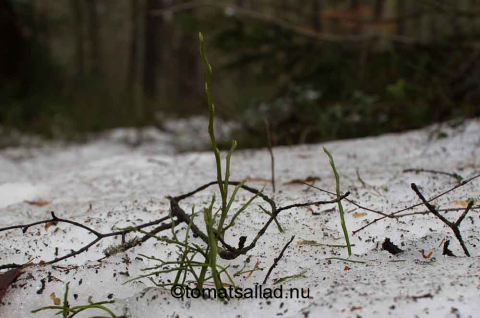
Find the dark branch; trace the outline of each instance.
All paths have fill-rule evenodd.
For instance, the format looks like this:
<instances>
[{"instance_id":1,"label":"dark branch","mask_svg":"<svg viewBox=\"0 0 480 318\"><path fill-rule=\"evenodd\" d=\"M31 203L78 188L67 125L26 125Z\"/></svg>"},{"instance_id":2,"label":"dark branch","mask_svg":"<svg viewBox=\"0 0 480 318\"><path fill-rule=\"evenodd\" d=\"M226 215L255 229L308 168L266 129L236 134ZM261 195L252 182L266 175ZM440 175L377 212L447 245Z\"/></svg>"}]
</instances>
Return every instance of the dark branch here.
<instances>
[{"instance_id":1,"label":"dark branch","mask_svg":"<svg viewBox=\"0 0 480 318\"><path fill-rule=\"evenodd\" d=\"M449 227L450 227L461 246L466 256L470 257L470 254L464 242L459 229L459 225L473 205L473 201L470 201L465 211L455 223L449 221L438 212L433 205L428 202L420 192L417 187L413 182L411 186L413 190L421 200L428 210L438 218Z\"/></svg>"},{"instance_id":2,"label":"dark branch","mask_svg":"<svg viewBox=\"0 0 480 318\"><path fill-rule=\"evenodd\" d=\"M459 175L456 173L451 173L440 171L433 170L427 169L406 169L402 171L405 173L411 172L418 173L422 172L434 174L446 175L451 177L457 180L459 183L462 182L463 178Z\"/></svg>"},{"instance_id":3,"label":"dark branch","mask_svg":"<svg viewBox=\"0 0 480 318\"><path fill-rule=\"evenodd\" d=\"M420 202L420 203L401 209L392 213L373 220L364 226L354 231L353 230L353 235L376 223L377 222L382 220L386 218L391 218L402 212L412 209L419 206L423 205L423 202ZM480 173L468 179L463 181L459 184L433 197L426 202L431 202L451 192L480 177Z\"/></svg>"},{"instance_id":4,"label":"dark branch","mask_svg":"<svg viewBox=\"0 0 480 318\"><path fill-rule=\"evenodd\" d=\"M0 228L0 232L15 229L21 229L24 234L30 227L42 224L53 223L67 223L84 229L97 237L92 241L78 250L73 250L69 253L63 256L43 263L46 264L53 264L80 254L86 251L91 247L97 244L101 240L108 237L117 236L121 236L122 240L122 243L125 243L125 234L136 231L136 230L155 225L163 222L169 219L169 216L150 222L131 228L109 233L101 233L89 227L74 221L60 218L57 217L54 212L50 212L52 217L53 218L28 224L5 227L6 228ZM171 228L171 224L163 224L148 233L152 235L146 235L139 241L139 244L149 239L154 234ZM8 264L6 265L0 266L0 269L11 268L22 266L17 264Z\"/></svg>"},{"instance_id":5,"label":"dark branch","mask_svg":"<svg viewBox=\"0 0 480 318\"><path fill-rule=\"evenodd\" d=\"M346 201L352 204L357 207L365 210L371 212L382 215L382 216L389 217L389 215L381 211L371 209L360 205L356 203L357 202L345 198L345 202ZM331 192L320 188L308 183L302 182L304 184L308 186L318 190L322 192L330 194L336 196L336 193Z\"/></svg>"},{"instance_id":6,"label":"dark branch","mask_svg":"<svg viewBox=\"0 0 480 318\"><path fill-rule=\"evenodd\" d=\"M230 245L221 237L217 236L218 241L222 244L223 248L219 248L219 256L224 259L234 259L241 255L243 255L254 248L259 239L263 236L270 225L281 211L287 210L292 208L323 204L327 204L336 203L344 199L350 194L348 192L341 196L340 198L327 201L320 201L296 204L283 207L277 209L274 201L260 191L242 184L241 188L259 196L271 206L271 214L269 219L259 231L250 244L241 248L237 248ZM184 222L189 222L190 218L179 205L178 202L203 190L213 185L217 185L217 181L212 181L186 194L175 197L168 197L171 203L172 210L172 214ZM208 244L208 236L192 223L192 232ZM232 181L228 185L235 186L240 185L240 182Z\"/></svg>"},{"instance_id":7,"label":"dark branch","mask_svg":"<svg viewBox=\"0 0 480 318\"><path fill-rule=\"evenodd\" d=\"M287 248L291 243L294 240L295 236L292 236L291 238L283 248L280 254L277 258L274 259L274 263L272 265L269 269L264 279L262 284L265 285L270 275L273 270L277 265L279 261L283 256L284 253Z\"/></svg>"}]
</instances>

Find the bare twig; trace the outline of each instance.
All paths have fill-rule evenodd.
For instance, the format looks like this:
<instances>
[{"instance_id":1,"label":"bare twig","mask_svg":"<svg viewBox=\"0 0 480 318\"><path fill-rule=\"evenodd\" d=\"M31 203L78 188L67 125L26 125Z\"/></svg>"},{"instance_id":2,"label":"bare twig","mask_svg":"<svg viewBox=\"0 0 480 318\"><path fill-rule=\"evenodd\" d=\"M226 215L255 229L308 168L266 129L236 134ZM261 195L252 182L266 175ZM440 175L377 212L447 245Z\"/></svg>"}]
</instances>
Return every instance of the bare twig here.
<instances>
[{"instance_id":1,"label":"bare twig","mask_svg":"<svg viewBox=\"0 0 480 318\"><path fill-rule=\"evenodd\" d=\"M86 251L91 247L97 244L101 240L108 237L117 236L121 236L122 243L125 243L125 235L130 232L161 223L170 218L166 217L140 225L130 229L126 229L109 233L101 233L91 228L77 222L65 219L58 218L53 211L51 214L52 218L45 220L23 225L19 225L0 228L0 232L15 229L21 229L24 234L30 227L42 224L51 223L66 223L85 229L97 237L88 244L77 250L73 250L69 253L63 256L43 263L44 264L53 264L80 254ZM171 228L171 224L163 224L151 231L150 234L155 234L161 231L166 230ZM0 267L0 269L11 268L22 266L17 264L7 264ZM152 236L145 235L138 243L144 242Z\"/></svg>"},{"instance_id":2,"label":"bare twig","mask_svg":"<svg viewBox=\"0 0 480 318\"><path fill-rule=\"evenodd\" d=\"M447 240L444 242L442 255L451 256L451 257L455 257L455 256L451 250L449 248L450 240Z\"/></svg>"},{"instance_id":3,"label":"bare twig","mask_svg":"<svg viewBox=\"0 0 480 318\"><path fill-rule=\"evenodd\" d=\"M431 293L427 293L422 295L416 296L406 296L414 300L415 301L417 301L419 299L429 298L433 298L433 295Z\"/></svg>"},{"instance_id":4,"label":"bare twig","mask_svg":"<svg viewBox=\"0 0 480 318\"><path fill-rule=\"evenodd\" d=\"M274 263L272 265L269 269L264 279L262 284L265 285L270 275L273 270L277 265L279 261L283 256L284 253L287 248L291 243L294 240L295 236L292 236L291 238L283 248L281 252L278 257L274 259Z\"/></svg>"},{"instance_id":5,"label":"bare twig","mask_svg":"<svg viewBox=\"0 0 480 318\"><path fill-rule=\"evenodd\" d=\"M201 186L192 192L175 197L167 197L170 202L173 217L176 217L178 222L166 224L162 223L171 217L167 216L154 221L108 233L101 233L87 226L77 222L57 217L54 212L51 212L51 219L44 220L31 223L11 226L0 228L0 232L5 231L19 229L24 233L31 227L43 224L52 223L66 223L83 229L97 237L89 243L77 250L73 250L69 253L63 256L41 263L47 265L57 263L63 260L73 257L87 251L91 247L96 245L99 241L108 237L113 237L120 236L122 244L126 242L125 238L127 234L148 227L159 224L161 224L147 233L140 239L130 246L125 247L122 251L125 251L144 242L153 237L158 233L169 229L182 223L190 224L190 217L179 205L179 201L191 196L213 185L219 184L217 180ZM339 198L333 200L302 203L277 208L275 202L267 196L258 190L242 184L241 188L259 196L270 205L271 209L270 217L249 245L244 246L245 241L237 248L233 247L226 243L222 237L218 236L218 240L222 243L224 249L219 249L219 256L225 259L232 259L245 254L256 246L257 241L262 237L271 223L276 220L277 216L281 211L297 207L301 207L313 205L336 203L350 194L348 192ZM208 237L192 221L191 228L192 232L208 244ZM22 264L5 264L0 266L1 269L19 268ZM242 183L233 181L228 184L234 187ZM107 255L104 258L111 256Z\"/></svg>"},{"instance_id":6,"label":"bare twig","mask_svg":"<svg viewBox=\"0 0 480 318\"><path fill-rule=\"evenodd\" d=\"M402 171L405 173L411 172L418 173L422 172L434 174L446 175L451 177L455 179L460 183L462 182L463 178L459 175L456 173L451 173L440 171L433 170L427 169L416 169L410 168L412 169L406 169Z\"/></svg>"},{"instance_id":7,"label":"bare twig","mask_svg":"<svg viewBox=\"0 0 480 318\"><path fill-rule=\"evenodd\" d=\"M326 260L338 260L347 262L358 263L367 263L364 261L362 261L349 259L337 257L330 257L325 259Z\"/></svg>"},{"instance_id":8,"label":"bare twig","mask_svg":"<svg viewBox=\"0 0 480 318\"><path fill-rule=\"evenodd\" d=\"M22 266L22 264L18 264L13 263L9 264L5 264L0 266L0 270L7 269L12 269L17 268Z\"/></svg>"},{"instance_id":9,"label":"bare twig","mask_svg":"<svg viewBox=\"0 0 480 318\"><path fill-rule=\"evenodd\" d=\"M217 237L219 241L223 246L223 248L219 248L219 256L224 259L234 259L241 255L245 254L256 246L256 244L266 231L269 226L276 218L279 213L292 208L315 205L337 203L346 198L349 194L348 192L336 199L325 201L317 201L290 205L283 207L277 208L275 202L267 196L259 191L246 185L242 185L241 188L254 194L258 194L263 200L270 204L271 208L271 212L270 217L257 234L250 244L241 248L234 247L229 244L220 236ZM171 201L172 210L172 214L184 221L189 220L188 216L181 208L178 204L178 202L203 190L213 185L217 185L217 181L212 181L186 194L175 197L171 197L167 198ZM199 237L207 244L207 236L197 227L192 225L192 232ZM230 186L237 186L241 182L231 181L229 183Z\"/></svg>"},{"instance_id":10,"label":"bare twig","mask_svg":"<svg viewBox=\"0 0 480 318\"><path fill-rule=\"evenodd\" d=\"M422 211L407 213L393 216L396 218L399 218L408 216L417 215L425 215L430 213L430 211L426 210L427 211ZM446 208L444 209L437 209L438 212L443 212L445 213L462 211L466 210L463 208ZM480 206L479 205L471 207L471 210L479 210L480 208Z\"/></svg>"},{"instance_id":11,"label":"bare twig","mask_svg":"<svg viewBox=\"0 0 480 318\"><path fill-rule=\"evenodd\" d=\"M328 201L319 201L303 203L294 204L279 208L278 210L277 208L277 214L282 211L285 210L297 207L304 207L313 205L322 204L337 203L342 200L349 200L345 198L350 195L350 192L346 192L346 193L340 196L339 199L332 200Z\"/></svg>"},{"instance_id":12,"label":"bare twig","mask_svg":"<svg viewBox=\"0 0 480 318\"><path fill-rule=\"evenodd\" d=\"M382 220L386 218L392 218L392 217L397 215L402 212L412 209L419 206L423 205L423 202L421 202L405 208L404 208L389 214L383 216L379 218L375 219L364 226L354 231L353 230L353 235L376 223L377 222ZM455 186L446 190L435 196L429 199L427 202L431 202L451 192L480 177L480 173L468 179L463 181Z\"/></svg>"},{"instance_id":13,"label":"bare twig","mask_svg":"<svg viewBox=\"0 0 480 318\"><path fill-rule=\"evenodd\" d=\"M346 199L344 200L352 204L357 207L374 213L379 214L386 217L389 217L389 215L381 211L375 210L362 206L354 201L344 198ZM303 182L302 183L308 186L318 190L325 193L326 193L337 196L336 195L336 194L327 190L322 189L313 185L314 184L310 184Z\"/></svg>"},{"instance_id":14,"label":"bare twig","mask_svg":"<svg viewBox=\"0 0 480 318\"><path fill-rule=\"evenodd\" d=\"M455 223L449 221L438 212L433 205L428 202L420 192L414 182L413 184L412 182L411 187L413 190L422 201L422 202L427 208L433 214L449 227L450 227L461 246L466 256L470 257L470 254L464 242L460 232L459 227L461 223L473 205L473 201L470 201L467 207L464 212Z\"/></svg>"}]
</instances>

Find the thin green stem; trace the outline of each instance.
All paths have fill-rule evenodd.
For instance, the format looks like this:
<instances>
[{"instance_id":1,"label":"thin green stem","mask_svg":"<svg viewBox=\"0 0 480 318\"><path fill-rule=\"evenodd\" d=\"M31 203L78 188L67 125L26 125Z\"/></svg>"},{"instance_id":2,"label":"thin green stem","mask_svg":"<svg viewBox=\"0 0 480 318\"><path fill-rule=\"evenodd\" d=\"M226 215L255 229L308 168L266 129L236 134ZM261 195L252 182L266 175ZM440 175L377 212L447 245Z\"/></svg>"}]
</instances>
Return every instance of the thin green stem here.
<instances>
[{"instance_id":1,"label":"thin green stem","mask_svg":"<svg viewBox=\"0 0 480 318\"><path fill-rule=\"evenodd\" d=\"M212 215L213 205L215 201L215 195L213 195L212 200L209 207L204 209L204 219L206 226L209 242L209 246L208 261L212 275L217 291L221 289L223 286L220 276L217 270L216 258L218 253L217 243L217 239L215 235L214 227L214 220Z\"/></svg>"},{"instance_id":2,"label":"thin green stem","mask_svg":"<svg viewBox=\"0 0 480 318\"><path fill-rule=\"evenodd\" d=\"M326 148L324 146L323 148L324 152L326 153L329 158L330 164L334 173L336 182L336 193L338 201L338 206L340 214L341 221L341 225L344 235L347 247L349 257L352 255L351 246L349 239L348 233L344 217L344 211L343 206L340 199L341 195L340 188L340 180L338 172L337 172L333 158Z\"/></svg>"},{"instance_id":3,"label":"thin green stem","mask_svg":"<svg viewBox=\"0 0 480 318\"><path fill-rule=\"evenodd\" d=\"M203 59L206 69L205 91L207 96L207 100L209 109L209 120L208 131L216 161L217 171L217 180L219 187L221 195L222 201L222 214L226 213L226 206L227 202L226 191L224 184L222 180L222 174L220 152L217 145L214 130L214 121L215 107L212 100L211 89L211 84L212 68L208 60L205 49L203 36L201 32L199 33L200 47L200 53ZM227 185L229 183L226 181Z\"/></svg>"},{"instance_id":4,"label":"thin green stem","mask_svg":"<svg viewBox=\"0 0 480 318\"><path fill-rule=\"evenodd\" d=\"M330 258L326 258L326 260L339 260L347 262L358 263L367 263L364 261L354 260L342 258L336 257L328 257Z\"/></svg>"}]
</instances>

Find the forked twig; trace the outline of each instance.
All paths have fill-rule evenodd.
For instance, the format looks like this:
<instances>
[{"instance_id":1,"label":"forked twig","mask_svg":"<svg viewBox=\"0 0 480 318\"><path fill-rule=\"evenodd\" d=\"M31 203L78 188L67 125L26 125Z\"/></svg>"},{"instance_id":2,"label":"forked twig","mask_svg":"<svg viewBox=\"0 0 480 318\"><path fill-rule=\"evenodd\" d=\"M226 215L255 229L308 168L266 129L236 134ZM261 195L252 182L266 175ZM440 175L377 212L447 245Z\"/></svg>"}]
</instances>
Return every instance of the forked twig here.
<instances>
[{"instance_id":1,"label":"forked twig","mask_svg":"<svg viewBox=\"0 0 480 318\"><path fill-rule=\"evenodd\" d=\"M473 201L469 201L468 205L462 215L458 219L455 223L451 222L441 215L432 204L429 203L420 192L417 187L415 183L411 183L411 187L413 190L422 201L429 211L432 213L444 223L449 227L450 227L461 246L466 256L470 257L470 254L464 242L460 232L459 227L461 223L469 212L473 205Z\"/></svg>"},{"instance_id":2,"label":"forked twig","mask_svg":"<svg viewBox=\"0 0 480 318\"><path fill-rule=\"evenodd\" d=\"M393 215L389 214L363 206L350 199L344 198L344 200L350 203L358 208L371 212L384 216L388 218L398 218L415 215L424 215L430 213L428 210L408 213L398 215L398 214ZM442 209L438 209L437 211L446 213L451 212L455 212L464 210L464 208L446 208ZM333 195L337 195L334 193L320 188L308 183L302 182L304 184L308 186L316 189L322 192L327 193ZM480 210L480 205L476 205L471 208L471 210ZM401 211L393 213L398 213L413 208L412 206ZM359 230L353 232L354 234Z\"/></svg>"},{"instance_id":3,"label":"forked twig","mask_svg":"<svg viewBox=\"0 0 480 318\"><path fill-rule=\"evenodd\" d=\"M421 202L408 207L407 207L381 217L373 220L362 227L354 231L353 230L353 235L361 231L377 222L382 220L386 218L391 218L402 212L409 210L422 205L425 203ZM451 188L450 188L435 196L426 201L431 202L451 192L480 177L480 174L478 174L466 180L465 180Z\"/></svg>"},{"instance_id":4,"label":"forked twig","mask_svg":"<svg viewBox=\"0 0 480 318\"><path fill-rule=\"evenodd\" d=\"M314 205L338 203L340 201L346 198L350 193L348 192L336 199L324 201L317 201L290 205L283 207L277 208L275 202L266 195L258 190L242 184L240 188L257 195L270 204L271 210L270 218L266 222L249 245L239 248L234 247L229 244L220 236L217 237L219 241L223 245L223 249L219 248L219 256L224 259L234 259L241 255L245 254L256 246L256 244L266 231L269 226L276 218L279 213L285 210L298 207L304 207ZM212 181L186 194L175 197L168 197L171 203L172 215L185 222L189 221L189 217L179 205L179 201L191 196L213 185L217 185L217 181ZM192 225L192 232L199 237L206 243L208 242L207 235L201 231L198 227ZM240 184L240 182L230 181L228 186L236 186Z\"/></svg>"},{"instance_id":5,"label":"forked twig","mask_svg":"<svg viewBox=\"0 0 480 318\"><path fill-rule=\"evenodd\" d=\"M166 217L140 225L130 229L126 229L109 233L101 233L89 227L74 221L60 218L57 217L54 212L51 212L52 218L28 224L11 226L3 228L0 228L0 232L15 229L21 229L24 234L30 227L42 224L53 223L66 223L85 229L97 237L88 244L77 250L73 250L69 253L65 255L43 263L44 264L53 264L77 255L83 253L103 239L109 237L121 235L122 243L125 243L125 238L126 234L133 231L161 223L170 218ZM171 224L163 224L148 233L155 234L161 231L166 230L171 228ZM1 266L0 269L15 268L22 265L16 264L7 264ZM148 240L151 236L146 235L141 239L139 240L137 245Z\"/></svg>"},{"instance_id":6,"label":"forked twig","mask_svg":"<svg viewBox=\"0 0 480 318\"><path fill-rule=\"evenodd\" d=\"M462 182L463 178L459 175L456 173L451 173L440 171L428 169L416 169L410 168L412 169L406 169L402 171L405 173L411 172L418 173L422 172L434 174L446 175L451 177L457 180L459 183Z\"/></svg>"},{"instance_id":7,"label":"forked twig","mask_svg":"<svg viewBox=\"0 0 480 318\"><path fill-rule=\"evenodd\" d=\"M43 224L52 223L67 223L83 229L96 236L96 238L86 245L65 255L46 262L41 262L44 264L53 264L80 254L87 251L91 247L95 245L101 240L108 237L121 236L122 244L125 243L126 234L132 232L148 227L159 224L161 224L150 231L131 245L121 251L125 251L144 242L153 237L158 233L169 229L183 223L190 224L190 216L178 205L179 201L191 196L213 185L217 185L219 181L214 181L201 186L195 190L185 194L175 197L166 197L169 199L172 211L172 215L177 218L177 222L165 224L163 222L169 220L169 216L164 217L157 220L136 226L108 233L101 233L87 226L77 222L57 217L54 212L51 212L51 219L39 221L27 224L17 225L0 228L0 232L10 230L21 229L24 234L30 227ZM267 196L258 190L242 184L241 188L259 196L270 205L271 211L270 217L249 245L236 248L227 244L222 237L218 236L219 242L223 244L223 249L219 249L219 256L225 259L232 259L245 254L256 246L257 242L266 231L267 229L281 211L297 207L301 207L313 205L336 203L340 200L343 200L349 193L345 194L338 199L326 201L319 201L295 204L283 207L277 208L275 202ZM191 228L192 232L208 244L208 236L192 222ZM0 269L4 269L17 268L23 264L5 264L0 266ZM242 183L233 181L228 186L236 186ZM103 259L112 255L107 255Z\"/></svg>"},{"instance_id":8,"label":"forked twig","mask_svg":"<svg viewBox=\"0 0 480 318\"><path fill-rule=\"evenodd\" d=\"M389 217L389 215L381 211L375 210L362 206L354 201L346 198L344 200L352 204L357 207L374 213L379 214L386 217ZM303 182L302 183L308 186L318 190L322 192L336 196L336 193L334 193L330 191L322 189L313 185L314 184L310 184Z\"/></svg>"}]
</instances>

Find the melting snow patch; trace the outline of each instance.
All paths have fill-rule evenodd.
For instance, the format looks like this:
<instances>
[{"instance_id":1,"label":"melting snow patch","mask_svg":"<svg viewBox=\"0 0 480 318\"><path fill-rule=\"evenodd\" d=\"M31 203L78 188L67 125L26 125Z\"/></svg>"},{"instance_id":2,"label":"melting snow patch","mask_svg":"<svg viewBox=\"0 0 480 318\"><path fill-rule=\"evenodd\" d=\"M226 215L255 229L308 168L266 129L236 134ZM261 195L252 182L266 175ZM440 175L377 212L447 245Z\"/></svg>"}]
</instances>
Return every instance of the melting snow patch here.
<instances>
[{"instance_id":1,"label":"melting snow patch","mask_svg":"<svg viewBox=\"0 0 480 318\"><path fill-rule=\"evenodd\" d=\"M47 197L49 192L49 188L43 185L37 185L29 183L24 182L22 183L5 183L0 185L0 208L6 207L10 205L28 200L28 201L32 201L43 198Z\"/></svg>"},{"instance_id":2,"label":"melting snow patch","mask_svg":"<svg viewBox=\"0 0 480 318\"><path fill-rule=\"evenodd\" d=\"M158 264L144 255L171 261L176 258L176 247L152 239L124 252L105 258L103 250L120 242L120 236L103 239L79 255L54 264L29 267L8 290L0 308L0 317L50 317L54 312L30 313L33 309L53 305L52 293L62 299L66 283L70 281L70 306L86 304L90 295L94 301L116 300L109 308L119 314L126 312L132 317L381 317L477 317L480 310L480 222L478 205L480 177L431 202L438 208L450 210L443 215L452 222L458 220L468 200L475 200L475 206L463 221L460 230L472 257L466 257L451 230L421 205L407 213L422 213L395 219L389 218L378 221L354 235L350 234L380 217L372 209L390 213L420 202L410 186L412 182L417 184L425 197L431 198L460 184L454 173L466 180L480 173L480 120L472 120L459 127L434 126L421 130L372 138L332 142L325 144L274 148L277 192L273 194L270 182L270 158L267 150L236 151L231 158L232 180L249 178L248 185L259 190L266 185L264 193L275 200L278 207L310 201L331 200L332 196L307 187L294 180L312 180L318 188L335 192L335 180L322 146L327 147L334 157L343 192L351 191L349 198L363 207L344 201L345 219L353 247L353 259L365 262L355 263L338 260L347 257L346 250L313 243L345 244L336 204L302 207L282 211L277 218L285 231L281 234L273 223L251 251L233 260L217 259L220 265L229 266L230 274L257 266L262 269L233 277L236 286L245 289L260 286L269 268L292 235L296 236L263 288L276 288L275 279L304 273L282 284L282 288L309 291L309 298L296 297L232 299L229 303L203 299L175 299L168 289L156 287L148 278L126 283L130 279L145 273L142 269ZM122 145L117 139L131 132L116 131L108 138L80 146L57 147L44 151L33 151L18 164L19 169L13 171L6 165L0 165L2 180L0 187L0 222L5 226L28 223L49 218L51 210L59 217L83 224L100 233L107 233L129 225L136 226L163 218L168 223L169 202L164 197L187 193L217 178L214 157L211 153L175 153L170 145L172 138L158 133L152 134L147 144L134 148ZM0 232L0 264L49 261L85 246L97 237L87 230L66 223L32 226L24 233L19 229ZM258 208L265 202L258 198L239 216L224 240L237 247L240 236L246 236L248 245L269 217ZM201 211L208 205L216 187L211 187L179 202L186 212ZM386 237L403 252L393 255L381 248ZM231 209L236 210L252 196L242 189ZM42 198L53 202L46 207L15 203ZM443 256L443 247L446 240L450 240L449 248L457 257ZM176 235L182 239L185 234L185 224L176 227ZM154 279L174 280L176 273L167 273ZM93 311L75 317L89 317L106 313ZM453 175L423 172L418 169L448 172ZM200 228L205 229L200 215L195 221ZM191 242L203 244L199 237L190 237ZM18 182L27 175L29 182ZM158 234L172 237L169 231ZM136 234L130 234L125 238L132 239Z\"/></svg>"}]
</instances>

